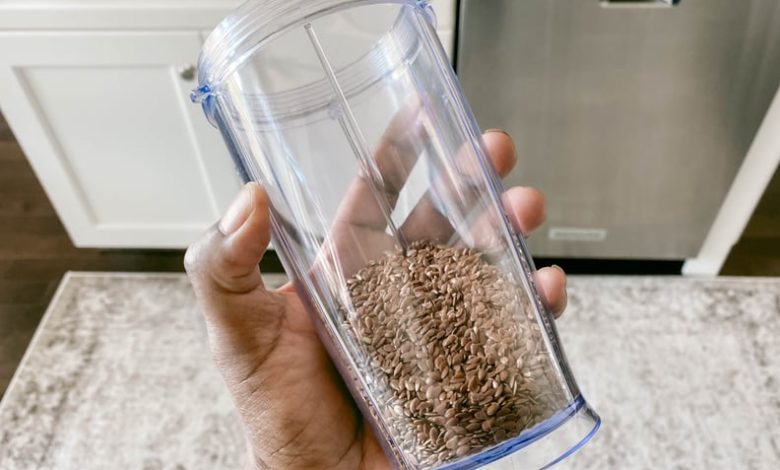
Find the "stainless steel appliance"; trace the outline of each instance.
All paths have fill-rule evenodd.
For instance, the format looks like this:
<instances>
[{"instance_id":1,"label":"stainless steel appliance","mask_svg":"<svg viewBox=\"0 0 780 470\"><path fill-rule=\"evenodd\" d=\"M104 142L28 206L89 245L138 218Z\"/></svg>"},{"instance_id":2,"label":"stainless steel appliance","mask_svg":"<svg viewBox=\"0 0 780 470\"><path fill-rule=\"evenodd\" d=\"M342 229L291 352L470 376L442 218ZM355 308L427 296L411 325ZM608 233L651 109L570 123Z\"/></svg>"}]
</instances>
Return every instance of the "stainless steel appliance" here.
<instances>
[{"instance_id":1,"label":"stainless steel appliance","mask_svg":"<svg viewBox=\"0 0 780 470\"><path fill-rule=\"evenodd\" d=\"M676 1L585 0L461 0L457 68L480 125L505 128L515 136L521 160L508 182L533 185L543 190L548 198L548 221L544 229L529 240L534 255L553 256L661 259L683 259L695 256L780 82L780 3L776 0L682 0Z\"/></svg>"}]
</instances>

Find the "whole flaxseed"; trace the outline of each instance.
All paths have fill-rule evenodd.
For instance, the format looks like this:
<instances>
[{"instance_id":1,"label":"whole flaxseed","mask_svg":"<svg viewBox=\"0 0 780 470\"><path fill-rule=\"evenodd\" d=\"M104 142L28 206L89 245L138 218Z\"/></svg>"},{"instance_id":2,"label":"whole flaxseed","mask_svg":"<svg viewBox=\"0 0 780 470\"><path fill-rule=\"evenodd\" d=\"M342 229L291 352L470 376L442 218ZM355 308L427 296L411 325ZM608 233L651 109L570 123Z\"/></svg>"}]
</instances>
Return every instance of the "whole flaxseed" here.
<instances>
[{"instance_id":1,"label":"whole flaxseed","mask_svg":"<svg viewBox=\"0 0 780 470\"><path fill-rule=\"evenodd\" d=\"M544 420L569 402L552 365L533 310L524 290L505 273L489 263L476 250L439 246L423 241L414 243L404 252L398 250L370 263L347 281L352 307L346 315L345 324L362 353L357 359L370 393L389 429L390 437L415 465L434 466L471 454L514 437Z\"/></svg>"}]
</instances>

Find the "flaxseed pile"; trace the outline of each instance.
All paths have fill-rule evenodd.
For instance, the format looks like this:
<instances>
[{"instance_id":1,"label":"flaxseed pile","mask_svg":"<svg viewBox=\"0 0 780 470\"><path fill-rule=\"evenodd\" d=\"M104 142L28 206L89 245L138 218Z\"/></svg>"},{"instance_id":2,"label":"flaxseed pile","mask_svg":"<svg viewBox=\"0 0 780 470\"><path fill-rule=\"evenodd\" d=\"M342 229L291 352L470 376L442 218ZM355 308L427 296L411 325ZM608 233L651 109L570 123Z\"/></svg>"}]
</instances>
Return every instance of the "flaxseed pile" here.
<instances>
[{"instance_id":1,"label":"flaxseed pile","mask_svg":"<svg viewBox=\"0 0 780 470\"><path fill-rule=\"evenodd\" d=\"M515 436L547 418L567 403L545 351L541 334L523 290L497 268L486 263L478 251L437 246L427 242L416 242L404 253L399 250L371 263L354 275L347 283L355 311L347 315L346 326L366 353L362 366L369 380L369 391L378 401L379 413L389 418L392 438L420 465L434 465L467 455Z\"/></svg>"}]
</instances>

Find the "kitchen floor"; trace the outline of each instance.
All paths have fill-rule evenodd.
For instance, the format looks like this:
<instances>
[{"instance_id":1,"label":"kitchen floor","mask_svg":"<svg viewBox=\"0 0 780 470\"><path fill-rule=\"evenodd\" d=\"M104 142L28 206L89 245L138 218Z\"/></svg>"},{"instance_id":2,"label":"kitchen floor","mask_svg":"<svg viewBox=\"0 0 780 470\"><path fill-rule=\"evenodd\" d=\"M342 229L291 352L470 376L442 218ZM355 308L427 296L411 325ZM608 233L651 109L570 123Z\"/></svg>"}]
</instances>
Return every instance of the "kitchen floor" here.
<instances>
[{"instance_id":1,"label":"kitchen floor","mask_svg":"<svg viewBox=\"0 0 780 470\"><path fill-rule=\"evenodd\" d=\"M4 121L0 118L0 397L4 391L64 273L69 270L126 271L182 271L183 252L173 250L159 251L78 249L74 247L31 168Z\"/></svg>"},{"instance_id":2,"label":"kitchen floor","mask_svg":"<svg viewBox=\"0 0 780 470\"><path fill-rule=\"evenodd\" d=\"M780 276L780 168L778 168L744 232L738 242L733 248L720 274L727 275L768 276Z\"/></svg>"},{"instance_id":3,"label":"kitchen floor","mask_svg":"<svg viewBox=\"0 0 780 470\"><path fill-rule=\"evenodd\" d=\"M81 249L74 247L41 186L4 120L0 117L0 397L4 391L20 360L52 296L64 273L69 270L86 271L128 271L169 272L182 271L183 250L113 250ZM735 248L724 269L724 275L780 275L780 172L778 172L739 244ZM265 272L280 272L280 264L274 259L263 260Z\"/></svg>"},{"instance_id":4,"label":"kitchen floor","mask_svg":"<svg viewBox=\"0 0 780 470\"><path fill-rule=\"evenodd\" d=\"M555 470L632 469L776 470L780 461L777 433L780 409L777 405L777 385L780 381L780 279L735 278L705 279L650 276L572 276L569 283L569 310L556 324L577 382L604 424L591 442ZM5 469L52 468L60 470L85 470L110 468L225 469L247 468L241 422L207 350L204 330L190 285L182 274L107 275L100 273L69 274L0 409L0 467ZM283 276L265 276L267 286L284 282ZM505 470L513 465L493 465L483 470ZM586 425L585 419L568 429L572 433Z\"/></svg>"}]
</instances>

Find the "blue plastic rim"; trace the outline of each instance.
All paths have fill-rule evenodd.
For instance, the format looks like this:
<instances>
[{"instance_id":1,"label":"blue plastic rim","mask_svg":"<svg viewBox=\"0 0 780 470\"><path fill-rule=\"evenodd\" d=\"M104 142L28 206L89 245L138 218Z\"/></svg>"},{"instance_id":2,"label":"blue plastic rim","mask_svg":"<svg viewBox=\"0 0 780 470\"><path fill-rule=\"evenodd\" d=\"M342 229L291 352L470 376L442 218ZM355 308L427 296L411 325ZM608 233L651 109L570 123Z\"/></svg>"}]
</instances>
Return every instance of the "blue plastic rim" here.
<instances>
[{"instance_id":1,"label":"blue plastic rim","mask_svg":"<svg viewBox=\"0 0 780 470\"><path fill-rule=\"evenodd\" d=\"M464 470L475 469L491 463L516 452L539 440L553 432L587 406L585 399L579 394L568 406L553 415L545 421L522 433L512 439L473 455L448 465L439 468L439 470ZM545 465L541 470L549 468L573 454L588 442L599 430L601 423L601 418L595 414L595 422L593 428L577 443Z\"/></svg>"}]
</instances>

